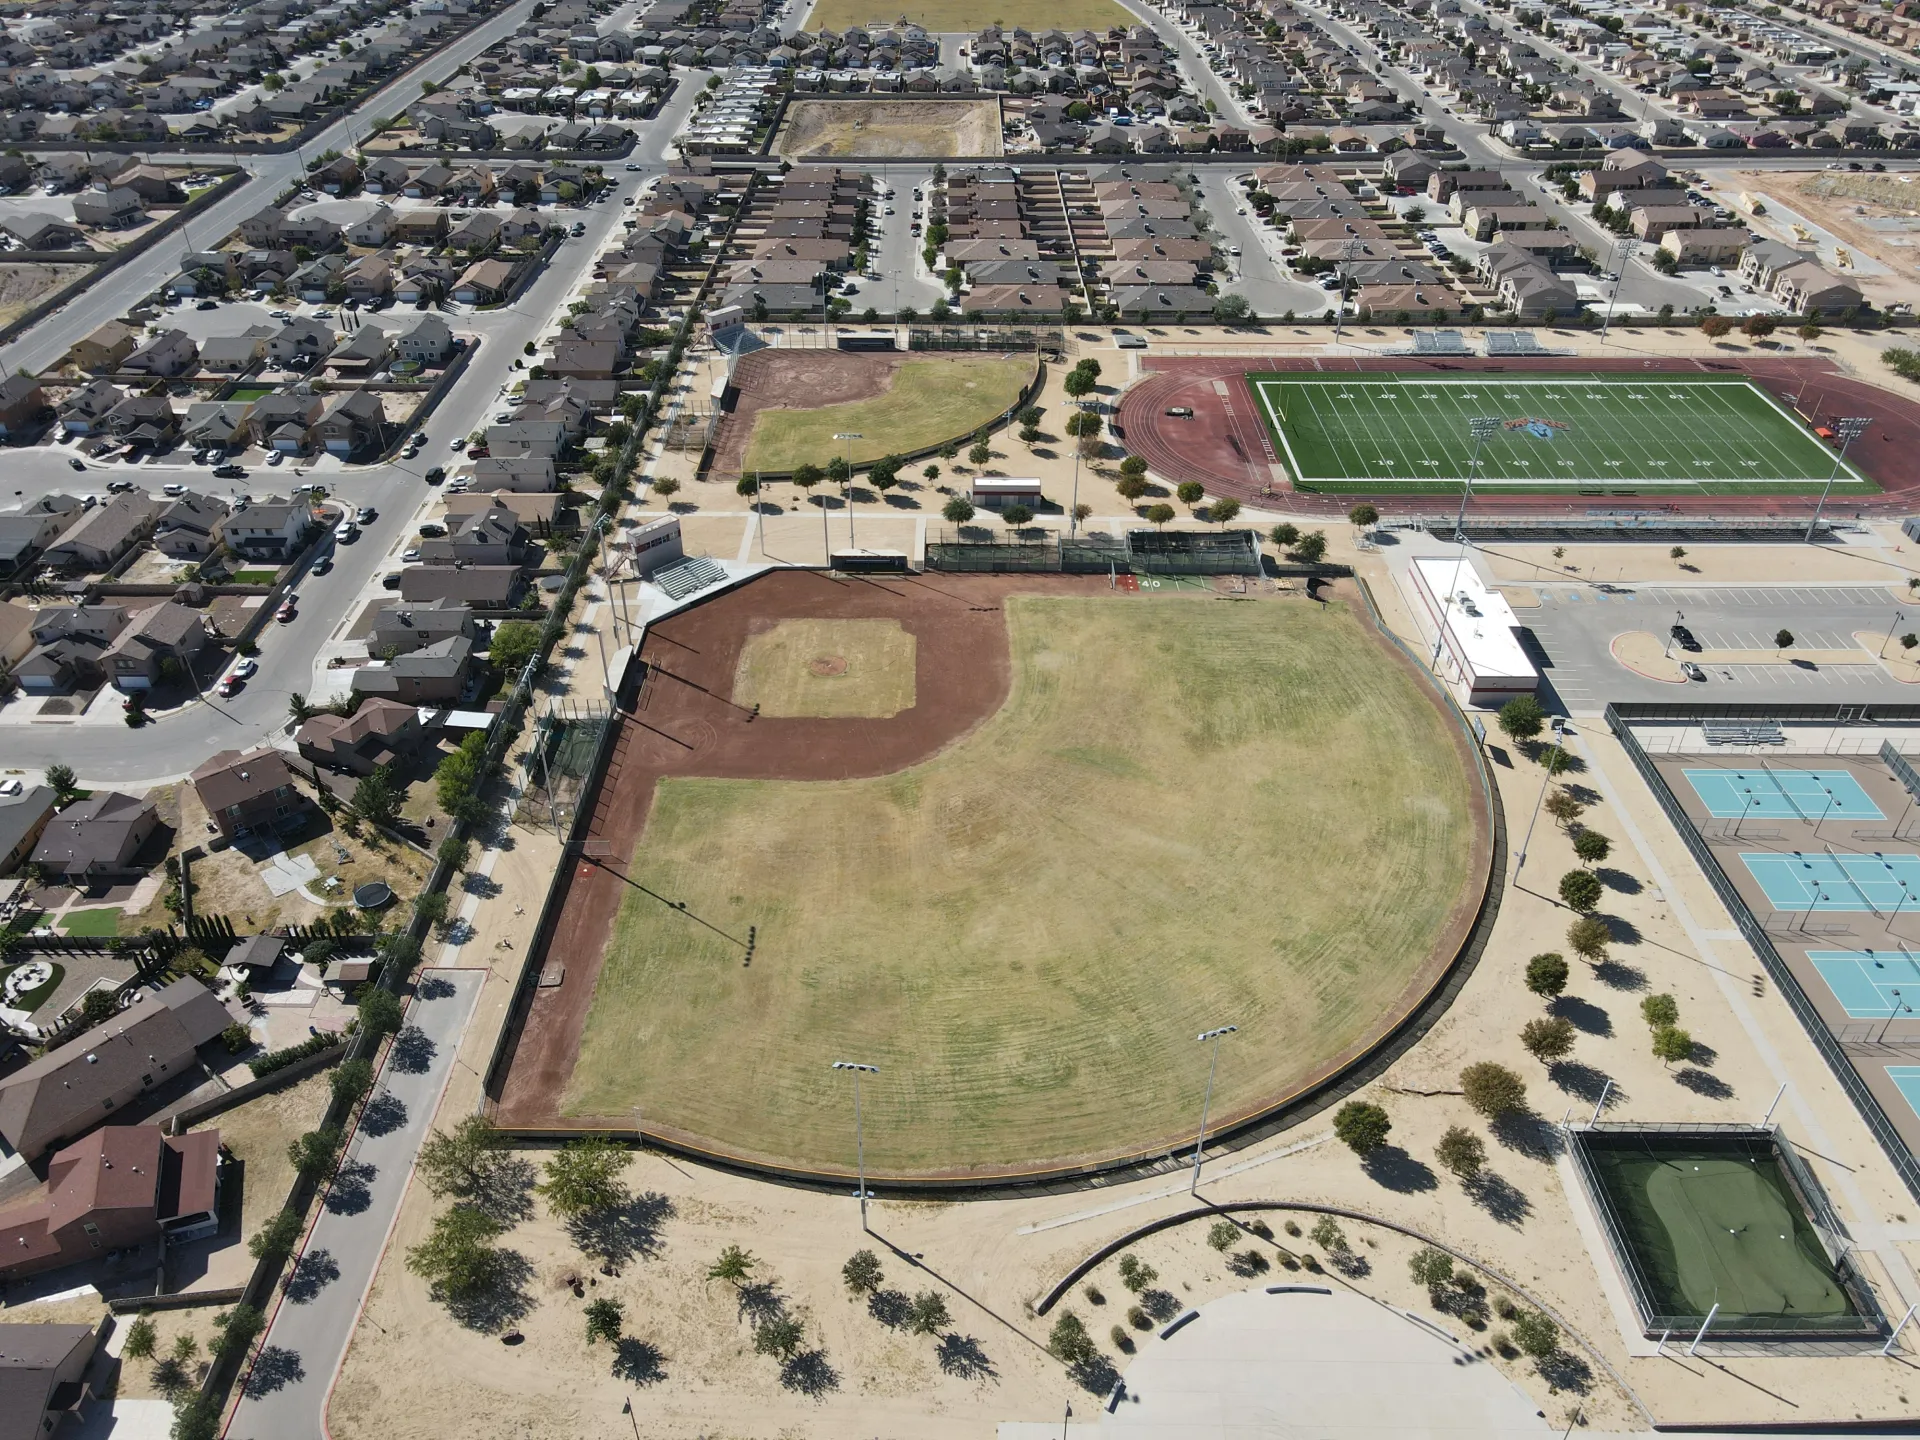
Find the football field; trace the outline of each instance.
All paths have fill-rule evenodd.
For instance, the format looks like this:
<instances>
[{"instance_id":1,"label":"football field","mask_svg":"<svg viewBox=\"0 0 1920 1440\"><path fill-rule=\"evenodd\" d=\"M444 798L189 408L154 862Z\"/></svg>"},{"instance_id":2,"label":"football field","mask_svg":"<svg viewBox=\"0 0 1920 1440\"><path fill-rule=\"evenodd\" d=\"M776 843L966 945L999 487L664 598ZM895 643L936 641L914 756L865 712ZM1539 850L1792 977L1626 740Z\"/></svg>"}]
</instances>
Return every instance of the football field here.
<instances>
[{"instance_id":1,"label":"football field","mask_svg":"<svg viewBox=\"0 0 1920 1440\"><path fill-rule=\"evenodd\" d=\"M1347 376L1251 375L1247 378L1297 488L1306 490L1355 488L1410 493L1458 492L1474 465L1470 418L1487 417L1498 423L1481 447L1473 484L1489 489L1597 494L1734 492L1791 493L1820 489L1833 473L1837 453L1780 402L1746 379L1672 375L1492 374L1446 377L1391 373ZM1868 494L1879 488L1850 464L1840 466L1834 493Z\"/></svg>"}]
</instances>

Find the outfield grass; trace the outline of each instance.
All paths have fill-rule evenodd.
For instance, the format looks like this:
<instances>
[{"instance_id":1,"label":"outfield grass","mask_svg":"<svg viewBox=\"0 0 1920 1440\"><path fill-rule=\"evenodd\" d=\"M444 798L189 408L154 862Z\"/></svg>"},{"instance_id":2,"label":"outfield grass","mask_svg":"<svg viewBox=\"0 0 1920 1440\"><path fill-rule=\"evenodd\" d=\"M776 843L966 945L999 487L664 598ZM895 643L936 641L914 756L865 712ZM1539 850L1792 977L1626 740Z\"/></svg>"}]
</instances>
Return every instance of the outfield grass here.
<instances>
[{"instance_id":1,"label":"outfield grass","mask_svg":"<svg viewBox=\"0 0 1920 1440\"><path fill-rule=\"evenodd\" d=\"M1207 1067L1196 1034L1227 1022L1242 1027L1221 1053L1215 1117L1282 1097L1336 1054L1370 1039L1408 990L1471 876L1471 783L1446 717L1343 605L1225 604L1203 597L1070 598L1014 596L1007 607L1014 675L1009 701L977 731L929 761L886 778L841 782L663 779L636 854L563 1109L566 1114L645 1117L771 1160L852 1167L851 1100L835 1059L880 1065L864 1091L868 1164L892 1172L1057 1162L1173 1139L1196 1123ZM752 926L758 940L749 965L740 944Z\"/></svg>"},{"instance_id":2,"label":"outfield grass","mask_svg":"<svg viewBox=\"0 0 1920 1440\"><path fill-rule=\"evenodd\" d=\"M876 0L819 0L806 22L812 32L824 28L839 31L855 26L886 26L901 18L936 33L975 32L990 24L1059 28L1070 35L1081 28L1103 35L1111 26L1129 28L1139 23L1138 18L1109 0L1065 0L1050 6L1042 18L1034 18L997 0L910 0L895 6Z\"/></svg>"},{"instance_id":3,"label":"outfield grass","mask_svg":"<svg viewBox=\"0 0 1920 1440\"><path fill-rule=\"evenodd\" d=\"M1457 493L1474 464L1469 418L1484 415L1502 423L1480 446L1475 486L1488 490L1608 493L1802 493L1825 486L1837 454L1778 402L1744 379L1722 377L1589 375L1539 372L1438 378L1408 374L1248 377L1296 488L1347 490L1359 485L1400 493ZM1835 492L1861 495L1879 488L1849 465L1840 468Z\"/></svg>"},{"instance_id":4,"label":"outfield grass","mask_svg":"<svg viewBox=\"0 0 1920 1440\"><path fill-rule=\"evenodd\" d=\"M757 411L744 465L749 470L789 471L808 461L822 467L844 451L856 465L971 433L980 426L997 420L1015 403L1033 371L1033 361L1023 357L960 357L904 361L887 391L865 399L816 409L765 409ZM857 433L864 439L842 443L831 438L838 433Z\"/></svg>"},{"instance_id":5,"label":"outfield grass","mask_svg":"<svg viewBox=\"0 0 1920 1440\"><path fill-rule=\"evenodd\" d=\"M787 619L748 638L738 663L732 697L735 704L755 706L768 717L889 717L914 706L917 640L894 619Z\"/></svg>"}]
</instances>

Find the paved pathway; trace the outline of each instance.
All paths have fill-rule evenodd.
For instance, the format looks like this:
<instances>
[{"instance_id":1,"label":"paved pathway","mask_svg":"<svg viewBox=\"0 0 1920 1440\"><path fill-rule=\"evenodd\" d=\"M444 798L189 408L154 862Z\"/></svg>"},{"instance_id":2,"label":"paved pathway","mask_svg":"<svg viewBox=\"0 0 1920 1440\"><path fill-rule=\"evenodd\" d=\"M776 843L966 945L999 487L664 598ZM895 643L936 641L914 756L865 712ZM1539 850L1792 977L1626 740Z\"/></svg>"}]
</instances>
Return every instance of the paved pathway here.
<instances>
[{"instance_id":1,"label":"paved pathway","mask_svg":"<svg viewBox=\"0 0 1920 1440\"><path fill-rule=\"evenodd\" d=\"M431 1044L421 1068L402 1068L410 1046L392 1048L374 1094L391 1096L405 1107L404 1122L384 1135L358 1131L342 1168L350 1182L337 1182L307 1241L303 1256L311 1268L325 1251L324 1282L309 1296L281 1301L227 1434L235 1440L325 1440L324 1407L411 1175L412 1164L442 1098L460 1041L485 982L484 970L425 970L407 1019Z\"/></svg>"}]
</instances>

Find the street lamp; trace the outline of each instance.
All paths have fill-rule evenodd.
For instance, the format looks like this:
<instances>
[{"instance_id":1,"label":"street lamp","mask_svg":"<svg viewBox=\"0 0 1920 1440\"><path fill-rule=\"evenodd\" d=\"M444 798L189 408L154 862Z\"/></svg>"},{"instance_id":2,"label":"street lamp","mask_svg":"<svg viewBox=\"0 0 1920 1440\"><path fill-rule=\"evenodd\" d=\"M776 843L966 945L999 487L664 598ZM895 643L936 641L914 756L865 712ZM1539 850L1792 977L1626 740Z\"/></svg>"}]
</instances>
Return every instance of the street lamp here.
<instances>
[{"instance_id":1,"label":"street lamp","mask_svg":"<svg viewBox=\"0 0 1920 1440\"><path fill-rule=\"evenodd\" d=\"M833 439L843 442L843 457L847 470L847 477L843 487L843 495L847 503L849 523L849 541L850 549L854 544L854 528L853 503L851 498L852 476L850 460L850 442L854 439L864 439L862 432L835 432Z\"/></svg>"},{"instance_id":2,"label":"street lamp","mask_svg":"<svg viewBox=\"0 0 1920 1440\"><path fill-rule=\"evenodd\" d=\"M1904 611L1896 610L1888 632L1879 651L1879 656L1884 657L1887 647L1904 616Z\"/></svg>"},{"instance_id":3,"label":"street lamp","mask_svg":"<svg viewBox=\"0 0 1920 1440\"><path fill-rule=\"evenodd\" d=\"M858 1191L863 1232L868 1230L867 1215L868 1192L864 1179L864 1153L860 1093L860 1077L864 1074L879 1074L878 1067L869 1064L844 1062L832 1062L832 1070L852 1072L853 1079L858 1177Z\"/></svg>"},{"instance_id":4,"label":"street lamp","mask_svg":"<svg viewBox=\"0 0 1920 1440\"><path fill-rule=\"evenodd\" d=\"M1674 624L1670 629L1667 645L1663 653L1663 658L1670 658L1672 646L1675 636L1675 631L1684 623L1684 613L1676 609L1676 618Z\"/></svg>"},{"instance_id":5,"label":"street lamp","mask_svg":"<svg viewBox=\"0 0 1920 1440\"><path fill-rule=\"evenodd\" d=\"M1436 668L1444 639L1447 621L1466 553L1467 541L1464 531L1464 516L1478 468L1483 441L1498 431L1502 423L1497 417L1470 417L1467 423L1473 443L1469 468L1456 517L1454 540L1460 548L1453 577L1443 601L1430 668Z\"/></svg>"},{"instance_id":6,"label":"street lamp","mask_svg":"<svg viewBox=\"0 0 1920 1440\"><path fill-rule=\"evenodd\" d=\"M1871 417L1857 416L1837 418L1833 428L1840 445L1832 470L1804 537L1805 543L1811 543L1825 506L1850 444L1864 433L1871 423Z\"/></svg>"},{"instance_id":7,"label":"street lamp","mask_svg":"<svg viewBox=\"0 0 1920 1440\"><path fill-rule=\"evenodd\" d=\"M1196 1193L1202 1165L1205 1137L1212 1090L1216 1073L1219 1050L1219 1041L1227 1035L1237 1032L1237 1025L1228 1025L1202 1033L1196 1039L1201 1043L1213 1043L1213 1050L1195 1153L1190 1193Z\"/></svg>"},{"instance_id":8,"label":"street lamp","mask_svg":"<svg viewBox=\"0 0 1920 1440\"><path fill-rule=\"evenodd\" d=\"M1535 811L1531 814L1527 831L1516 860L1515 873L1516 878L1524 865L1535 824L1544 800L1544 792L1555 771L1555 764L1550 762L1545 765L1541 787L1536 803ZM1563 717L1554 717L1551 728L1554 739L1553 753L1558 754L1561 750L1567 720Z\"/></svg>"}]
</instances>

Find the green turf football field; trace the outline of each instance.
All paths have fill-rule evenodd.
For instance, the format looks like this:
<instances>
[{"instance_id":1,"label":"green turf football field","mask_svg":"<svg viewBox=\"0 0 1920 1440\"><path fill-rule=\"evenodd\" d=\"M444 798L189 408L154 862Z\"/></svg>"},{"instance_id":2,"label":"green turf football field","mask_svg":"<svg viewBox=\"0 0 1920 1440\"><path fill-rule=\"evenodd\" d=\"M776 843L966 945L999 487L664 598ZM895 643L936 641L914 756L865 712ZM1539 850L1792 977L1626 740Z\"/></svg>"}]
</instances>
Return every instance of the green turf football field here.
<instances>
[{"instance_id":1,"label":"green turf football field","mask_svg":"<svg viewBox=\"0 0 1920 1440\"><path fill-rule=\"evenodd\" d=\"M1332 376L1250 375L1249 382L1297 488L1456 493L1473 465L1469 418L1485 416L1501 423L1481 447L1476 489L1597 493L1804 492L1825 486L1837 454L1780 403L1744 378L1555 374L1440 377L1396 374ZM1835 494L1871 494L1879 488L1848 464L1838 472Z\"/></svg>"}]
</instances>

